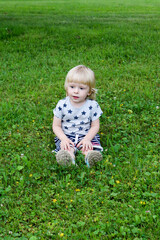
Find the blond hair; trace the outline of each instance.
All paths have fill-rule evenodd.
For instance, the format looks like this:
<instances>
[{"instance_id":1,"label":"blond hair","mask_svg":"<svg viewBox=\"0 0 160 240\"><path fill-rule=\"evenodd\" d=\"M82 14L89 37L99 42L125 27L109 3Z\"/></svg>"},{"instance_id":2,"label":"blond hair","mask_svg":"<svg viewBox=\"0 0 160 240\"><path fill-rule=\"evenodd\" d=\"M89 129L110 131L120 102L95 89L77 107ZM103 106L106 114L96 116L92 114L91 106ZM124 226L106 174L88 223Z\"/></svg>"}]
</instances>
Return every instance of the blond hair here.
<instances>
[{"instance_id":1,"label":"blond hair","mask_svg":"<svg viewBox=\"0 0 160 240\"><path fill-rule=\"evenodd\" d=\"M87 97L90 99L95 99L96 97L95 80L95 75L93 71L89 68L83 65L78 65L70 70L67 75L65 81L65 90L67 90L68 84L73 82L75 83L79 83L84 84L89 86L89 91L90 95Z\"/></svg>"}]
</instances>

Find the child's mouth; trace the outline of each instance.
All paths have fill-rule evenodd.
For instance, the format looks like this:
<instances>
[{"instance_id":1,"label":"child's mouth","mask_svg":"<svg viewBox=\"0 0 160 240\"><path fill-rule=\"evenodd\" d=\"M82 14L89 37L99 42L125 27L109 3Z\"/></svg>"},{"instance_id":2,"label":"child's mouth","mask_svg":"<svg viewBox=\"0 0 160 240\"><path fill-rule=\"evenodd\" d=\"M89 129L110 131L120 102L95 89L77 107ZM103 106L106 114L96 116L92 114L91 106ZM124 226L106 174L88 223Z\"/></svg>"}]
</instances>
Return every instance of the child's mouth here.
<instances>
[{"instance_id":1,"label":"child's mouth","mask_svg":"<svg viewBox=\"0 0 160 240\"><path fill-rule=\"evenodd\" d=\"M77 96L73 96L74 99L78 99L80 97Z\"/></svg>"}]
</instances>

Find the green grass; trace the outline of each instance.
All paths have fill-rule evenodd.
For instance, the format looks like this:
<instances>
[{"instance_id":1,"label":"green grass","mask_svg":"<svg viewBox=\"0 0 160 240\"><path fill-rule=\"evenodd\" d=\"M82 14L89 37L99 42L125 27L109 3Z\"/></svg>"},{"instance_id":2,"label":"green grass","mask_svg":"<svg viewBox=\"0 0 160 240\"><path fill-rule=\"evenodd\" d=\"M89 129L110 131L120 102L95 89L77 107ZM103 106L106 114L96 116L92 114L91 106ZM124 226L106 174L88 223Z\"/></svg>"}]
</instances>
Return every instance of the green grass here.
<instances>
[{"instance_id":1,"label":"green grass","mask_svg":"<svg viewBox=\"0 0 160 240\"><path fill-rule=\"evenodd\" d=\"M64 1L22 1L0 1L0 71L1 93L0 101L1 107L1 139L0 200L0 239L8 240L13 239L31 240L46 239L131 239L138 240L159 239L160 225L160 193L159 124L159 89L160 85L159 78L160 47L159 42L160 34L159 1L147 0L83 1L68 0ZM91 170L86 168L83 157L79 152L77 159L79 167L63 168L57 165L53 152L54 146L54 136L51 128L53 115L52 111L59 99L65 97L65 92L63 87L66 74L70 69L79 64L84 64L90 67L96 73L98 93L97 99L104 113L101 118L101 141L104 148L103 161Z\"/></svg>"}]
</instances>

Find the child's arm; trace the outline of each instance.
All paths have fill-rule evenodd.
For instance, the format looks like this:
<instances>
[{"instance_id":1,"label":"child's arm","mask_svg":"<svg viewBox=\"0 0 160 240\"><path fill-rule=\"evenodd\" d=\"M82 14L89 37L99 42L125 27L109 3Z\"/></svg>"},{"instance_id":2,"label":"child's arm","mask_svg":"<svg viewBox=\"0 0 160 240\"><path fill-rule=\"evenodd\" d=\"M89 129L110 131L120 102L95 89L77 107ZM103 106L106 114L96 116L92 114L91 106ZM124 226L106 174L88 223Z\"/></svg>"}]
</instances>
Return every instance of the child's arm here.
<instances>
[{"instance_id":1,"label":"child's arm","mask_svg":"<svg viewBox=\"0 0 160 240\"><path fill-rule=\"evenodd\" d=\"M93 147L91 141L95 136L98 133L100 125L99 120L99 118L97 119L91 123L91 127L86 136L81 140L77 146L78 147L80 147L80 145L83 145L82 150L84 152L89 150L93 150Z\"/></svg>"},{"instance_id":2,"label":"child's arm","mask_svg":"<svg viewBox=\"0 0 160 240\"><path fill-rule=\"evenodd\" d=\"M74 147L74 144L64 133L61 126L61 119L60 119L55 116L54 115L53 123L52 127L53 131L56 135L61 141L61 149L64 150L70 150L70 145L71 143Z\"/></svg>"}]
</instances>

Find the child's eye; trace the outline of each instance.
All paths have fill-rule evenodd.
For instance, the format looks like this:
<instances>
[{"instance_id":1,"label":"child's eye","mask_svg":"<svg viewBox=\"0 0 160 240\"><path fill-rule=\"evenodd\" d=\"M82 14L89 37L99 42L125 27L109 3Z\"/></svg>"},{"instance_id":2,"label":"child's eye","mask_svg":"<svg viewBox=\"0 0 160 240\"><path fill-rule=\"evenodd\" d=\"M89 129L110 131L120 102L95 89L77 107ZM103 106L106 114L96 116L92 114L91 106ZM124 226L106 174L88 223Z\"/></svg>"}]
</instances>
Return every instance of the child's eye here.
<instances>
[{"instance_id":1,"label":"child's eye","mask_svg":"<svg viewBox=\"0 0 160 240\"><path fill-rule=\"evenodd\" d=\"M83 90L85 88L81 87L80 90Z\"/></svg>"},{"instance_id":2,"label":"child's eye","mask_svg":"<svg viewBox=\"0 0 160 240\"><path fill-rule=\"evenodd\" d=\"M74 88L74 86L69 86L72 88Z\"/></svg>"}]
</instances>

